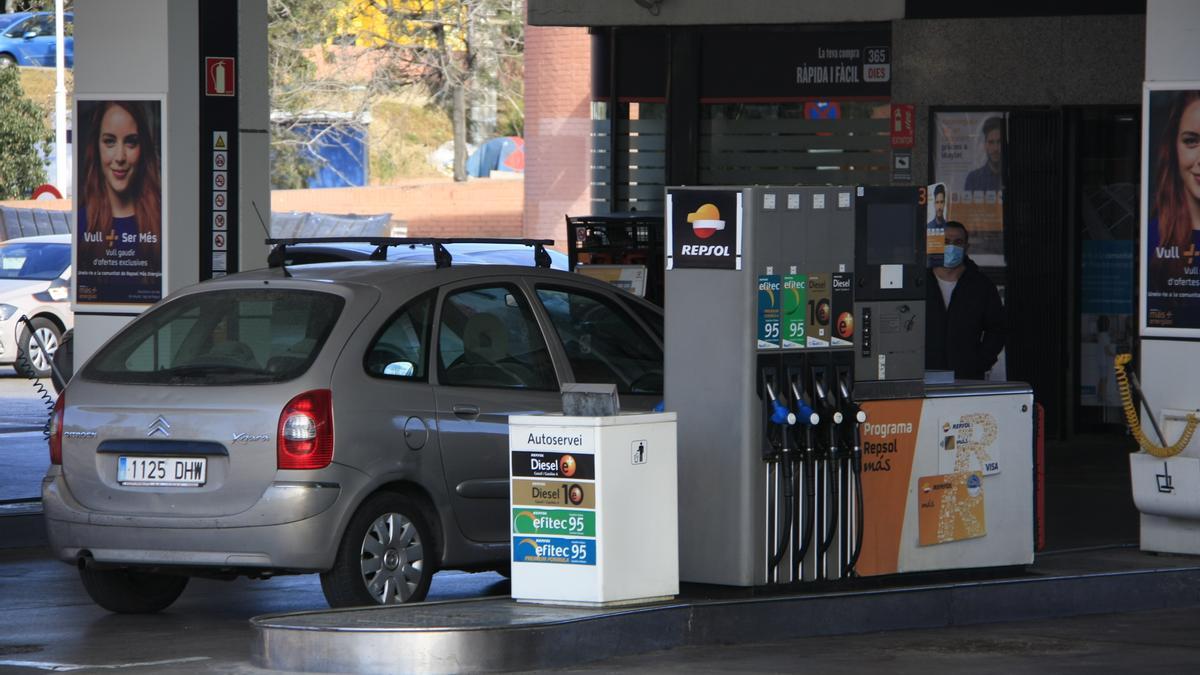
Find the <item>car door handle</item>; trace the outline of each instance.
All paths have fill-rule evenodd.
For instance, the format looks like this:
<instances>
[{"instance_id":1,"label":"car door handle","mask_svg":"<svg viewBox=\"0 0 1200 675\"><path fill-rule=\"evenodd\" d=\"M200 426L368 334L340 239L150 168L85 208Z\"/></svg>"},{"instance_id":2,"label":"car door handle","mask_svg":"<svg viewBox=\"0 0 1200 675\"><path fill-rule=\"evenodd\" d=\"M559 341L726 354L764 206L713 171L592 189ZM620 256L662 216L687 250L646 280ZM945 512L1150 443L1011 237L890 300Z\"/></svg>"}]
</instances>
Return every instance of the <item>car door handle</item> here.
<instances>
[{"instance_id":1,"label":"car door handle","mask_svg":"<svg viewBox=\"0 0 1200 675\"><path fill-rule=\"evenodd\" d=\"M478 406L466 404L457 404L452 407L453 414L462 419L472 420L477 418L479 415L479 410Z\"/></svg>"}]
</instances>

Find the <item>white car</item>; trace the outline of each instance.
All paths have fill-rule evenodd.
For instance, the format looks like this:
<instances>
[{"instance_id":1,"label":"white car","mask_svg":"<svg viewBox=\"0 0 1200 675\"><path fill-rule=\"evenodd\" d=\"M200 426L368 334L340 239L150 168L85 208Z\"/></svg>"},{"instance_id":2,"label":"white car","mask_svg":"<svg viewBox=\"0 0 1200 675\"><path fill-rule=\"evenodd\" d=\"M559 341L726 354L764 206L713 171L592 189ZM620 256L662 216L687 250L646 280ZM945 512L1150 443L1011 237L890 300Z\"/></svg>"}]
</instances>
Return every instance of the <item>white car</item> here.
<instances>
[{"instance_id":1,"label":"white car","mask_svg":"<svg viewBox=\"0 0 1200 675\"><path fill-rule=\"evenodd\" d=\"M0 365L12 365L22 374L49 377L51 357L60 344L63 333L73 326L73 316L69 300L71 280L71 237L67 233L19 238L0 242ZM34 328L32 332L19 318L27 315ZM34 337L35 333L49 353L42 351Z\"/></svg>"}]
</instances>

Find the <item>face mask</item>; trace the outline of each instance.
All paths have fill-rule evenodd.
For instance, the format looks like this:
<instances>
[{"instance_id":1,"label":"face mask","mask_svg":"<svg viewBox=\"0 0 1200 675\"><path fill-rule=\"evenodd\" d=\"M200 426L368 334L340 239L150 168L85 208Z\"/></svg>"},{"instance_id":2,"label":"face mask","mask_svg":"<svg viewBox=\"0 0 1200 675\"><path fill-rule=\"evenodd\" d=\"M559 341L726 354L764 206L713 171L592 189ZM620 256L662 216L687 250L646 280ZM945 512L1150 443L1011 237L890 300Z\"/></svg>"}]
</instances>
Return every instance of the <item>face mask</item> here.
<instances>
[{"instance_id":1,"label":"face mask","mask_svg":"<svg viewBox=\"0 0 1200 675\"><path fill-rule=\"evenodd\" d=\"M956 245L946 245L944 249L943 266L947 268L955 268L962 264L964 256L964 249Z\"/></svg>"}]
</instances>

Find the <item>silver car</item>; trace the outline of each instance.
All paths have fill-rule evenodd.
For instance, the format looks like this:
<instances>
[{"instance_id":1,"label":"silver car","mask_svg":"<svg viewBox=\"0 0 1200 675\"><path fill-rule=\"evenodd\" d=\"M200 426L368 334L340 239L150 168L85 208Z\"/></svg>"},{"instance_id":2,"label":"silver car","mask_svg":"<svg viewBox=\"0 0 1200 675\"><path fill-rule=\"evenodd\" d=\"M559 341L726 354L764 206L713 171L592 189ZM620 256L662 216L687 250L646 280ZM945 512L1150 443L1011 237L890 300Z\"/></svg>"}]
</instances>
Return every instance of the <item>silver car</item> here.
<instances>
[{"instance_id":1,"label":"silver car","mask_svg":"<svg viewBox=\"0 0 1200 675\"><path fill-rule=\"evenodd\" d=\"M423 600L437 569L508 570L509 559L507 415L561 409L560 385L567 382L616 382L625 409L650 409L662 400L662 317L660 309L613 287L568 273L546 269L483 265L442 267L363 261L267 269L198 284L166 298L113 337L81 368L57 402L51 441L51 466L43 482L43 504L51 546L58 557L78 566L85 588L98 604L115 612L152 612L172 604L191 576L224 577L317 573L331 607Z\"/></svg>"}]
</instances>

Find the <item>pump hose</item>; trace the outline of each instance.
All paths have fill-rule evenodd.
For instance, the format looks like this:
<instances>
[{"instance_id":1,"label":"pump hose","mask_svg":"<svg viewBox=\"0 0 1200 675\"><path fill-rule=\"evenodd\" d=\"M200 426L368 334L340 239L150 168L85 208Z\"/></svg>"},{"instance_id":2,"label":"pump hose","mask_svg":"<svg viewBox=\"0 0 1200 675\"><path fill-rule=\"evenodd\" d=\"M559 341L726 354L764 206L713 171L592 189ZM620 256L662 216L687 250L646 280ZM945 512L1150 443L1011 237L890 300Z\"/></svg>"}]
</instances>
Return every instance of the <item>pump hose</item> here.
<instances>
[{"instance_id":1,"label":"pump hose","mask_svg":"<svg viewBox=\"0 0 1200 675\"><path fill-rule=\"evenodd\" d=\"M1125 353L1116 355L1114 362L1114 369L1127 425L1141 448L1153 456L1160 458L1168 458L1179 454L1187 447L1200 421L1200 417L1193 413L1187 415L1186 427L1177 441L1169 446L1161 446L1152 442L1142 431L1138 413L1132 397L1129 380L1125 367L1132 359L1132 354Z\"/></svg>"},{"instance_id":2,"label":"pump hose","mask_svg":"<svg viewBox=\"0 0 1200 675\"><path fill-rule=\"evenodd\" d=\"M833 507L828 509L829 513L826 520L827 529L823 536L819 550L820 555L825 555L833 543L838 525L838 484L837 467L840 460L831 456L825 463L825 472L829 478L828 504Z\"/></svg>"},{"instance_id":3,"label":"pump hose","mask_svg":"<svg viewBox=\"0 0 1200 675\"><path fill-rule=\"evenodd\" d=\"M776 570L786 551L791 537L793 514L793 488L792 461L787 452L780 459L781 472L783 476L784 494L784 523L780 530L780 538L771 562L771 569Z\"/></svg>"},{"instance_id":4,"label":"pump hose","mask_svg":"<svg viewBox=\"0 0 1200 675\"><path fill-rule=\"evenodd\" d=\"M864 499L862 487L861 456L861 431L855 424L855 451L852 457L852 468L854 479L856 510L856 526L855 539L850 558L846 566L846 576L851 577L858 576L855 567L861 553L864 535L865 522L864 511Z\"/></svg>"},{"instance_id":5,"label":"pump hose","mask_svg":"<svg viewBox=\"0 0 1200 675\"><path fill-rule=\"evenodd\" d=\"M41 430L45 440L49 441L51 434L51 427L54 414L55 399L51 394L38 376L34 365L24 349L18 351L17 361L19 366L18 371L23 370L28 373L27 377L32 381L32 385L46 410L46 421Z\"/></svg>"},{"instance_id":6,"label":"pump hose","mask_svg":"<svg viewBox=\"0 0 1200 675\"><path fill-rule=\"evenodd\" d=\"M800 546L797 552L794 577L799 579L799 570L810 549L815 519L814 512L815 485L814 478L814 462L810 442L810 449L805 453L803 474L804 502L805 506L803 522L800 537Z\"/></svg>"}]
</instances>

